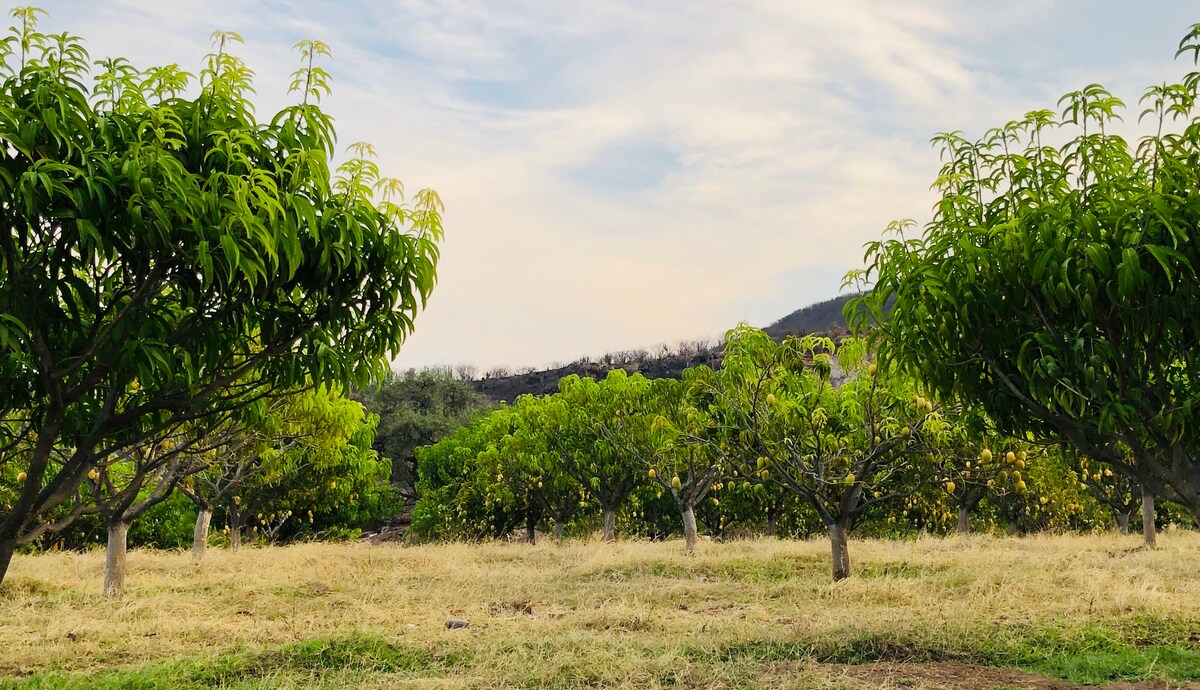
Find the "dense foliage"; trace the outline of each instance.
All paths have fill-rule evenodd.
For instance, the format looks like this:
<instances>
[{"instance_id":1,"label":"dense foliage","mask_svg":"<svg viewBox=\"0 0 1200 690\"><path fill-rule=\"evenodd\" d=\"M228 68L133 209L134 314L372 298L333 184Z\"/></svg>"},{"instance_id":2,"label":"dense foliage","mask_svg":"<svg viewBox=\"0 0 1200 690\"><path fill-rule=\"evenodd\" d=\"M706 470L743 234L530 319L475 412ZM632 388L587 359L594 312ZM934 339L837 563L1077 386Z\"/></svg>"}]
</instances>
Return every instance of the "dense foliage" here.
<instances>
[{"instance_id":1,"label":"dense foliage","mask_svg":"<svg viewBox=\"0 0 1200 690\"><path fill-rule=\"evenodd\" d=\"M965 531L973 521L978 528L1023 531L1106 528L1114 517L1079 480L1076 455L1000 434L982 410L937 402L904 370L869 361L865 341L794 338L778 343L756 329L741 327L730 332L721 369L691 368L681 380L651 380L617 371L598 381L568 376L557 394L540 397L526 396L475 419L438 443L417 450L421 478L413 528L421 537L440 539L499 539L522 529L531 540L539 529L553 530L557 537L601 529L608 540L619 530L631 535L657 537L682 532L689 550L699 531L714 536L765 532L805 536L825 531L831 538L835 578L850 573L846 539L853 530L885 535Z\"/></svg>"},{"instance_id":2,"label":"dense foliage","mask_svg":"<svg viewBox=\"0 0 1200 690\"><path fill-rule=\"evenodd\" d=\"M182 455L265 399L308 387L362 385L383 375L434 286L441 233L441 200L427 189L406 203L400 182L381 175L368 144L354 144L337 170L331 169L336 141L331 119L317 104L329 91L329 76L316 62L330 51L320 41L299 42L301 65L290 88L299 101L262 121L254 115L252 72L232 51L241 37L219 30L197 77L174 65L139 70L120 57L93 62L79 36L38 32L39 9L17 8L16 24L0 42L0 137L7 153L0 157L0 214L6 233L0 241L0 507L0 580L16 547L66 527L75 517L94 511L96 478L122 495L108 515L120 524L127 508L148 498L137 484L169 475L161 499L178 480Z\"/></svg>"},{"instance_id":3,"label":"dense foliage","mask_svg":"<svg viewBox=\"0 0 1200 690\"><path fill-rule=\"evenodd\" d=\"M376 385L362 389L354 395L371 413L380 417L373 446L379 454L392 460L392 482L407 500L414 500L417 475L416 447L435 443L469 420L473 412L489 406L487 400L475 391L470 382L454 377L449 369L430 368L417 371L393 372Z\"/></svg>"},{"instance_id":4,"label":"dense foliage","mask_svg":"<svg viewBox=\"0 0 1200 690\"><path fill-rule=\"evenodd\" d=\"M1195 108L1200 88L1200 72L1191 72L1181 82L1151 86L1140 99L1140 120L1150 133L1133 143L1111 132L1125 105L1096 83L1061 98L1062 114L1042 109L991 130L975 141L955 131L935 137L944 165L934 185L942 193L931 221L920 231L911 220L892 225L898 236L868 245L867 267L853 278L874 292L848 306L847 313L862 322L872 317L882 325L880 357L911 368L941 395L979 402L1002 428L1012 433L1032 432L1040 440L1067 442L1139 485L1200 515L1200 353L1200 246L1196 234L1200 216L1200 117ZM1200 59L1199 24L1180 43L1178 54ZM1063 130L1077 135L1059 148L1054 145Z\"/></svg>"},{"instance_id":5,"label":"dense foliage","mask_svg":"<svg viewBox=\"0 0 1200 690\"><path fill-rule=\"evenodd\" d=\"M128 483L138 475L125 466L134 460L110 463L88 483L97 511L83 515L60 532L43 536L36 545L82 548L105 542L105 531L115 520L127 523L129 544L136 546L191 547L199 559L209 539L209 524L215 519L223 539L236 548L246 533L270 542L321 536L355 536L366 523L396 513L400 501L389 484L390 461L371 449L378 418L366 412L362 405L325 388L274 398L267 413L253 423L226 423L190 452L181 453L175 471L154 473L147 482L132 486ZM165 486L171 487L157 501L146 500ZM129 506L144 504L143 508L133 512Z\"/></svg>"}]
</instances>

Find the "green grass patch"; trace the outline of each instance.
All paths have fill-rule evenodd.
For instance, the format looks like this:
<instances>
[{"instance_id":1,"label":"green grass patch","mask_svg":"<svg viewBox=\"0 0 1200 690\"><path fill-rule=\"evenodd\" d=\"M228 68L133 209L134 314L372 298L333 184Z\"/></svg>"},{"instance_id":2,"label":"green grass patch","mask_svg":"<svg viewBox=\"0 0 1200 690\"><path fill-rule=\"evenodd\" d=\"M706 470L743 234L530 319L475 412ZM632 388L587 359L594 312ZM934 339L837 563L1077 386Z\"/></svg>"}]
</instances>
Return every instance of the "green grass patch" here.
<instances>
[{"instance_id":1,"label":"green grass patch","mask_svg":"<svg viewBox=\"0 0 1200 690\"><path fill-rule=\"evenodd\" d=\"M860 664L881 661L916 663L946 661L1019 669L1074 683L1095 684L1124 680L1161 679L1171 681L1200 681L1200 646L1195 635L1196 622L1157 620L1142 616L1080 625L1055 624L985 628L923 628L903 633L870 633L855 629L822 633L821 639L769 640L752 641L716 649L693 650L690 658L699 663L762 663L807 661L842 664Z\"/></svg>"},{"instance_id":2,"label":"green grass patch","mask_svg":"<svg viewBox=\"0 0 1200 690\"><path fill-rule=\"evenodd\" d=\"M646 673L661 686L688 685L690 680L678 668L662 667L652 660L684 657L688 675L721 674L728 687L739 687L749 683L754 669L766 664L792 662L855 664L884 661L913 663L947 661L1020 669L1083 685L1152 678L1173 681L1200 681L1200 644L1194 639L1195 622L1133 616L1100 623L1094 622L1076 626L1051 622L1040 626L972 627L921 627L904 632L882 633L851 629L824 632L817 638L754 640L726 646L675 648L653 644L636 654L649 665L638 669L626 667L621 673ZM234 688L262 690L282 687L345 688L387 677L410 678L442 678L472 667L472 658L463 652L443 653L400 644L371 633L311 639L273 649L176 658L130 670L108 671L93 675L53 672L18 680L0 680L0 690L83 689L115 690L119 689ZM585 654L576 661L543 670L527 680L539 687L555 688L605 684L616 680L620 663L609 668L591 668L592 659ZM547 657L558 647L549 641L537 647L518 645L509 652L516 656ZM602 650L597 659L608 657Z\"/></svg>"},{"instance_id":3,"label":"green grass patch","mask_svg":"<svg viewBox=\"0 0 1200 690\"><path fill-rule=\"evenodd\" d=\"M179 688L264 688L304 679L307 685L324 685L323 680L330 681L333 687L349 679L396 675L408 676L438 674L469 663L469 658L462 654L435 654L428 651L403 647L376 635L362 633L336 638L313 638L272 650L227 652L217 656L181 657L131 670L106 672L95 675L50 673L19 680L0 680L0 688L18 690L67 689L126 690L167 690Z\"/></svg>"}]
</instances>

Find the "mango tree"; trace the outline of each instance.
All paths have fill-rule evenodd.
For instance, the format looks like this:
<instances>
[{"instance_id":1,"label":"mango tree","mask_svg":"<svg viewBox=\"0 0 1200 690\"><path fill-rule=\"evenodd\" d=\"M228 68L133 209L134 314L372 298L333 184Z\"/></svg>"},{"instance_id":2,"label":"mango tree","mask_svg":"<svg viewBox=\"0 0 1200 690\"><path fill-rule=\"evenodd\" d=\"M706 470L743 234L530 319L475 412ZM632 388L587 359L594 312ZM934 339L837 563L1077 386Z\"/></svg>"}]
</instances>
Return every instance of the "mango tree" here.
<instances>
[{"instance_id":1,"label":"mango tree","mask_svg":"<svg viewBox=\"0 0 1200 690\"><path fill-rule=\"evenodd\" d=\"M707 367L684 370L681 380L657 379L634 390L629 397L629 413L611 418L602 428L604 436L609 443L630 448L640 460L639 467L672 498L681 516L685 543L685 554L693 553L698 537L695 510L725 474L722 457L715 447L713 435L718 428L708 414L712 396L710 384L712 373Z\"/></svg>"},{"instance_id":2,"label":"mango tree","mask_svg":"<svg viewBox=\"0 0 1200 690\"><path fill-rule=\"evenodd\" d=\"M629 499L629 508L627 514L630 533L656 541L663 541L682 529L679 510L674 500L658 482L644 482L639 485Z\"/></svg>"},{"instance_id":3,"label":"mango tree","mask_svg":"<svg viewBox=\"0 0 1200 690\"><path fill-rule=\"evenodd\" d=\"M231 549L239 548L242 533L244 500L265 485L274 489L290 483L292 473L311 479L310 469L341 459L346 452L362 452L361 448L351 448L351 442L363 434L370 434L371 417L365 413L361 404L345 398L337 391L321 387L279 395L261 405L257 414L242 414L210 431L201 442L205 447L202 452L191 452L187 475L177 487L197 506L192 555L194 560L202 559L206 550L212 515L218 506L224 506L228 517ZM350 470L343 478L342 485L357 481ZM366 465L373 477L379 473L372 463ZM289 507L308 510L311 505Z\"/></svg>"},{"instance_id":4,"label":"mango tree","mask_svg":"<svg viewBox=\"0 0 1200 690\"><path fill-rule=\"evenodd\" d=\"M1151 87L1142 95L1140 120L1148 134L1134 143L1111 131L1112 122L1121 117L1123 102L1096 83L1063 96L1061 117L1048 110L1033 111L972 141L955 132L936 136L944 164L935 184L941 194L932 218L920 231L911 220L891 225L896 236L867 245L867 266L847 280L871 291L846 307L857 327L877 322L885 335L878 356L916 371L940 394L979 402L1003 430L1018 434L1030 432L1046 442L1066 442L1161 497L1181 503L1200 517L1200 309L1199 206L1191 201L1200 194L1200 121L1195 110L1200 73L1193 72L1177 83ZM1185 35L1176 54L1200 58L1200 24ZM1054 146L1064 129L1078 135L1061 148Z\"/></svg>"},{"instance_id":5,"label":"mango tree","mask_svg":"<svg viewBox=\"0 0 1200 690\"><path fill-rule=\"evenodd\" d=\"M197 508L197 515L193 530L192 559L198 561L204 558L208 544L212 515L218 506L226 502L230 524L239 526L238 530L230 532L230 548L235 551L240 547L240 497L233 501L234 491L267 470L266 459L275 448L271 444L275 436L272 424L278 420L271 415L264 419L255 421L231 421L214 430L206 441L212 445L211 449L193 455L191 473L180 482L178 488ZM287 440L283 445L290 446L299 440Z\"/></svg>"},{"instance_id":6,"label":"mango tree","mask_svg":"<svg viewBox=\"0 0 1200 690\"><path fill-rule=\"evenodd\" d=\"M169 498L180 482L187 479L198 467L197 458L213 451L213 429L226 424L227 415L215 416L164 428L154 437L110 455L90 469L85 480L78 489L70 507L63 506L48 513L20 539L21 543L29 543L46 535L59 532L73 524L76 518L85 515L98 515L107 534L104 591L106 597L117 598L124 590L128 533L135 521L148 511ZM65 462L71 451L51 455L52 465ZM258 405L250 404L238 412L245 412ZM23 480L24 471L17 478Z\"/></svg>"},{"instance_id":7,"label":"mango tree","mask_svg":"<svg viewBox=\"0 0 1200 690\"><path fill-rule=\"evenodd\" d=\"M525 459L524 469L533 475L527 489L530 502L552 522L555 542L562 544L566 527L579 516L586 505L584 489L571 474L557 470L562 466L572 465L579 461L580 448L574 448L571 439L581 439L567 405L555 396L538 397L522 396L515 401L513 408L516 425L510 452Z\"/></svg>"},{"instance_id":8,"label":"mango tree","mask_svg":"<svg viewBox=\"0 0 1200 690\"><path fill-rule=\"evenodd\" d=\"M481 462L480 458L496 441L487 419L498 412L479 414L472 423L461 427L448 437L435 444L418 448L416 452L418 463L418 499L414 508L412 528L419 537L444 539L453 538L482 539L506 535L520 523L523 514L514 508L512 495L494 463Z\"/></svg>"},{"instance_id":9,"label":"mango tree","mask_svg":"<svg viewBox=\"0 0 1200 690\"><path fill-rule=\"evenodd\" d=\"M151 508L168 498L179 482L186 477L193 466L192 456L208 451L202 445L205 435L190 424L135 447L124 450L90 471L88 477L93 503L107 530L106 556L103 592L106 597L117 598L123 594L125 581L128 532L133 522Z\"/></svg>"},{"instance_id":10,"label":"mango tree","mask_svg":"<svg viewBox=\"0 0 1200 690\"><path fill-rule=\"evenodd\" d=\"M512 407L504 405L480 420L481 430L487 439L487 444L476 458L481 470L488 475L494 475L495 487L490 495L503 499L508 510L516 517L524 521L527 543L536 544L536 530L542 516L541 506L536 499L536 494L544 483L542 478L543 470L537 448L531 448L526 440L518 437L521 432L518 415Z\"/></svg>"},{"instance_id":11,"label":"mango tree","mask_svg":"<svg viewBox=\"0 0 1200 690\"><path fill-rule=\"evenodd\" d=\"M615 542L617 514L641 480L636 469L641 463L640 449L617 435L616 430L622 426L621 417L636 414L635 407L648 381L639 375L628 376L620 369L610 372L601 382L572 375L560 380L560 392L555 396L571 410L571 419L578 431L562 429L562 434L551 442L561 462L555 469L570 476L583 487L585 494L595 498L601 508L604 541Z\"/></svg>"},{"instance_id":12,"label":"mango tree","mask_svg":"<svg viewBox=\"0 0 1200 690\"><path fill-rule=\"evenodd\" d=\"M760 533L770 537L781 536L806 537L826 530L811 508L805 501L775 482L752 482L743 477L735 476L731 469L730 476L719 483L720 508L724 527L744 532Z\"/></svg>"},{"instance_id":13,"label":"mango tree","mask_svg":"<svg viewBox=\"0 0 1200 690\"><path fill-rule=\"evenodd\" d=\"M957 404L949 406L943 413L953 420L952 432L946 444L936 456L942 470L941 475L946 499L956 517L956 532L962 536L970 533L970 517L989 492L1013 490L1019 494L1026 489L1021 476L1031 459L1027 444L998 433L984 412L976 408ZM932 411L934 403L920 396L915 403L919 406L923 404Z\"/></svg>"},{"instance_id":14,"label":"mango tree","mask_svg":"<svg viewBox=\"0 0 1200 690\"><path fill-rule=\"evenodd\" d=\"M472 423L458 429L442 440L432 445L419 447L415 450L418 466L417 500L414 509L412 528L414 533L426 538L450 538L472 534L472 527L487 519L482 510L482 494L475 490L474 480L477 466L476 457L483 447L482 440Z\"/></svg>"},{"instance_id":15,"label":"mango tree","mask_svg":"<svg viewBox=\"0 0 1200 690\"><path fill-rule=\"evenodd\" d=\"M864 341L845 339L838 347L830 338L791 337L778 344L760 330L742 326L730 332L721 371L714 387L729 437L727 458L743 475L758 483L775 482L805 501L815 510L830 535L833 579L840 580L851 574L847 540L857 518L871 507L908 496L936 476L937 466L927 458L947 438L948 426L936 412L914 406L918 386L912 379L869 363ZM854 376L837 387L831 379L835 354L841 366Z\"/></svg>"},{"instance_id":16,"label":"mango tree","mask_svg":"<svg viewBox=\"0 0 1200 690\"><path fill-rule=\"evenodd\" d=\"M286 420L276 441L283 444L264 452L265 469L237 487L234 497L239 499L246 521L260 530L266 529L268 540L305 533L312 534L323 528L355 530L370 520L395 512L394 498L388 481L392 463L372 449L378 418L366 412L361 404L332 391L318 390L293 402L303 409L296 418ZM230 524L231 533L238 531L242 525ZM297 436L298 443L289 443L289 435Z\"/></svg>"},{"instance_id":17,"label":"mango tree","mask_svg":"<svg viewBox=\"0 0 1200 690\"><path fill-rule=\"evenodd\" d=\"M1079 487L1077 479L1062 451L1056 447L1043 447L1029 451L1033 458L1024 469L1013 467L998 476L996 489L989 491L985 500L995 508L998 517L1010 536L1049 529L1064 530L1079 527L1090 528L1096 518L1096 506Z\"/></svg>"},{"instance_id":18,"label":"mango tree","mask_svg":"<svg viewBox=\"0 0 1200 690\"><path fill-rule=\"evenodd\" d=\"M930 458L937 468L930 485L905 499L901 516L922 532L970 534L972 517L978 515L989 497L996 499L993 503L1017 504L1005 498L1011 496L1020 497L1026 490L1028 452L1014 450L1018 445L1007 446L1010 441L1002 437L982 438L972 434L952 434L947 446ZM991 515L980 515L977 521L988 522Z\"/></svg>"},{"instance_id":19,"label":"mango tree","mask_svg":"<svg viewBox=\"0 0 1200 690\"><path fill-rule=\"evenodd\" d=\"M1153 494L1139 486L1125 475L1117 473L1102 463L1090 461L1082 456L1078 461L1078 466L1081 489L1086 490L1096 501L1105 506L1112 512L1118 532L1122 535L1128 535L1130 515L1140 510L1143 524L1143 542L1148 547L1156 546L1155 503Z\"/></svg>"},{"instance_id":20,"label":"mango tree","mask_svg":"<svg viewBox=\"0 0 1200 690\"><path fill-rule=\"evenodd\" d=\"M353 397L363 403L367 410L380 418L374 446L380 456L390 458L393 464L391 480L408 502L415 501L417 474L416 448L434 443L448 435L454 429L471 421L474 412L488 408L487 401L473 389L469 382L456 378L446 369L431 368L418 371L391 372L376 385L356 391Z\"/></svg>"},{"instance_id":21,"label":"mango tree","mask_svg":"<svg viewBox=\"0 0 1200 690\"><path fill-rule=\"evenodd\" d=\"M42 34L35 8L18 8L12 36L0 42L0 136L8 151L0 162L0 201L7 233L0 241L0 415L0 464L25 474L16 497L0 515L0 580L6 572L14 550L47 515L66 512L94 467L181 424L240 407L268 392L319 382L364 384L383 375L434 285L441 225L439 199L427 190L404 202L399 183L381 176L370 146L357 144L332 176L333 120L316 104L329 90L328 74L314 63L329 49L315 40L298 43L303 63L292 84L299 101L262 122L253 115L251 70L230 51L241 37L220 31L197 79L175 66L137 70L121 57L101 60L95 74L82 40L68 33Z\"/></svg>"}]
</instances>

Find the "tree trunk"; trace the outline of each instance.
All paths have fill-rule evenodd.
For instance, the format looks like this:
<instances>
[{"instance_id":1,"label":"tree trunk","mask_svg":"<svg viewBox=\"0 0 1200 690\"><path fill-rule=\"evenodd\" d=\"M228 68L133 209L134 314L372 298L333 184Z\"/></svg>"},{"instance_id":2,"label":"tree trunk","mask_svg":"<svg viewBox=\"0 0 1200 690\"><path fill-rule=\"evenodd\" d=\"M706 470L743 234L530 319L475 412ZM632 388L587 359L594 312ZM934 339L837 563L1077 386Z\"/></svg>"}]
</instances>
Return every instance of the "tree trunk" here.
<instances>
[{"instance_id":1,"label":"tree trunk","mask_svg":"<svg viewBox=\"0 0 1200 690\"><path fill-rule=\"evenodd\" d=\"M1142 495L1142 514L1144 545L1153 549L1156 545L1155 516L1155 507L1154 494L1147 488L1143 486Z\"/></svg>"},{"instance_id":2,"label":"tree trunk","mask_svg":"<svg viewBox=\"0 0 1200 690\"><path fill-rule=\"evenodd\" d=\"M832 561L832 575L835 582L850 577L850 563L848 551L848 530L845 524L836 523L829 526L829 531L831 543Z\"/></svg>"},{"instance_id":3,"label":"tree trunk","mask_svg":"<svg viewBox=\"0 0 1200 690\"><path fill-rule=\"evenodd\" d=\"M682 512L682 517L685 542L685 554L691 555L694 551L697 540L697 531L694 511L692 506L686 506Z\"/></svg>"},{"instance_id":4,"label":"tree trunk","mask_svg":"<svg viewBox=\"0 0 1200 690\"><path fill-rule=\"evenodd\" d=\"M778 527L778 518L773 514L768 517L766 526L765 535L771 537L776 536Z\"/></svg>"},{"instance_id":5,"label":"tree trunk","mask_svg":"<svg viewBox=\"0 0 1200 690\"><path fill-rule=\"evenodd\" d=\"M212 514L210 509L206 507L199 508L194 530L194 536L192 552L192 559L199 562L205 554L209 535Z\"/></svg>"},{"instance_id":6,"label":"tree trunk","mask_svg":"<svg viewBox=\"0 0 1200 690\"><path fill-rule=\"evenodd\" d=\"M559 521L555 521L554 530L554 537L556 544L562 544L564 537L564 526L563 522Z\"/></svg>"},{"instance_id":7,"label":"tree trunk","mask_svg":"<svg viewBox=\"0 0 1200 690\"><path fill-rule=\"evenodd\" d=\"M1011 520L1007 522L1007 535L1011 537L1019 536L1020 532L1018 524L1015 520Z\"/></svg>"},{"instance_id":8,"label":"tree trunk","mask_svg":"<svg viewBox=\"0 0 1200 690\"><path fill-rule=\"evenodd\" d=\"M970 512L967 507L964 506L959 508L958 513L957 533L962 536L969 535L970 531L970 519L969 521Z\"/></svg>"},{"instance_id":9,"label":"tree trunk","mask_svg":"<svg viewBox=\"0 0 1200 690\"><path fill-rule=\"evenodd\" d=\"M5 540L0 541L0 584L3 584L7 571L11 563L12 558L15 552L16 546L15 540Z\"/></svg>"},{"instance_id":10,"label":"tree trunk","mask_svg":"<svg viewBox=\"0 0 1200 690\"><path fill-rule=\"evenodd\" d=\"M532 545L536 543L536 520L532 515L527 517L526 528L526 538L528 543Z\"/></svg>"},{"instance_id":11,"label":"tree trunk","mask_svg":"<svg viewBox=\"0 0 1200 690\"><path fill-rule=\"evenodd\" d=\"M603 538L605 542L614 542L616 538L615 526L616 516L615 510L605 508L603 511Z\"/></svg>"},{"instance_id":12,"label":"tree trunk","mask_svg":"<svg viewBox=\"0 0 1200 690\"><path fill-rule=\"evenodd\" d=\"M1115 515L1117 529L1120 535L1125 536L1129 535L1129 526L1130 516L1128 512L1120 511Z\"/></svg>"},{"instance_id":13,"label":"tree trunk","mask_svg":"<svg viewBox=\"0 0 1200 690\"><path fill-rule=\"evenodd\" d=\"M230 551L236 553L240 546L241 536L240 512L237 504L231 504L229 510L230 546Z\"/></svg>"},{"instance_id":14,"label":"tree trunk","mask_svg":"<svg viewBox=\"0 0 1200 690\"><path fill-rule=\"evenodd\" d=\"M108 534L103 591L105 597L112 599L121 598L124 588L126 571L127 539L129 524L118 520L108 526Z\"/></svg>"}]
</instances>

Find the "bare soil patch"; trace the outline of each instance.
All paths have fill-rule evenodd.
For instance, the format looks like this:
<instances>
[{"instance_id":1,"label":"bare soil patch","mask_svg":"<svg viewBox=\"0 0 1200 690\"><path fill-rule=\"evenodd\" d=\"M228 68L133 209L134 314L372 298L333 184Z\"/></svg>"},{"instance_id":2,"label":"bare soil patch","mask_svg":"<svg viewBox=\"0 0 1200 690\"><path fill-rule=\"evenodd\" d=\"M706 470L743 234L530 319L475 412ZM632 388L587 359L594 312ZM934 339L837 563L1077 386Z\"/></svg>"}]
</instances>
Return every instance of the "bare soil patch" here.
<instances>
[{"instance_id":1,"label":"bare soil patch","mask_svg":"<svg viewBox=\"0 0 1200 690\"><path fill-rule=\"evenodd\" d=\"M856 665L826 665L833 674L860 681L868 688L920 690L1074 690L1085 687L1023 671L946 661L926 663L881 662ZM1200 690L1200 683L1170 683L1163 681L1142 681L1134 683L1121 682L1098 686L1085 686L1107 690Z\"/></svg>"}]
</instances>

